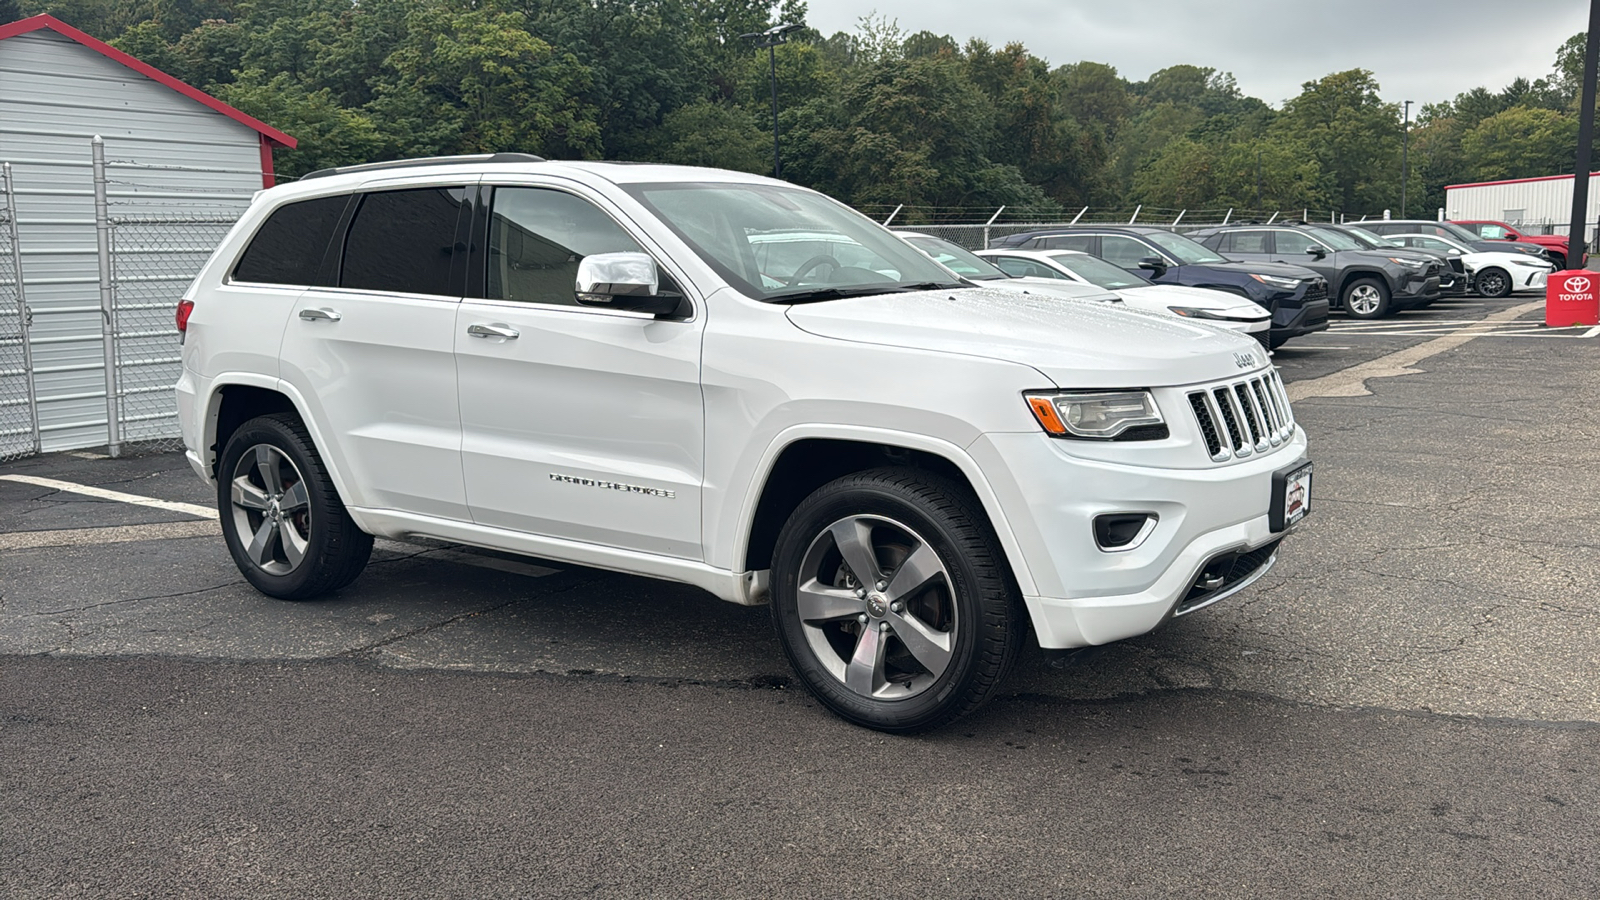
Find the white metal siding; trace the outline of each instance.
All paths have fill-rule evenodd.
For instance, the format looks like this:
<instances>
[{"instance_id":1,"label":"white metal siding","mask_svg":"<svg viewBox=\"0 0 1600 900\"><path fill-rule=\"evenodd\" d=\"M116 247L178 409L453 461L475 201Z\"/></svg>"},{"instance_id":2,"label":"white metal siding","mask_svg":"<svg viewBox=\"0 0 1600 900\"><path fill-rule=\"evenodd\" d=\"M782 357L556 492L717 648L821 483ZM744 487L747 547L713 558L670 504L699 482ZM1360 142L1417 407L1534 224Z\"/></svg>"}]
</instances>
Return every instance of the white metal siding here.
<instances>
[{"instance_id":1,"label":"white metal siding","mask_svg":"<svg viewBox=\"0 0 1600 900\"><path fill-rule=\"evenodd\" d=\"M106 444L105 392L90 140L97 133L105 139L111 215L239 212L261 186L259 133L53 31L39 30L0 41L0 159L13 162L18 192L19 226L28 301L34 313L32 333L43 446L48 451ZM205 174L119 167L117 162L213 170ZM171 286L174 307L185 284Z\"/></svg>"},{"instance_id":2,"label":"white metal siding","mask_svg":"<svg viewBox=\"0 0 1600 900\"><path fill-rule=\"evenodd\" d=\"M1446 217L1453 220L1472 220L1485 219L1507 221L1508 213L1523 210L1520 218L1524 222L1551 222L1557 225L1566 225L1570 220L1573 182L1570 178L1499 184L1469 185L1446 189ZM1595 220L1600 216L1600 176L1591 175L1586 216L1592 238Z\"/></svg>"}]
</instances>

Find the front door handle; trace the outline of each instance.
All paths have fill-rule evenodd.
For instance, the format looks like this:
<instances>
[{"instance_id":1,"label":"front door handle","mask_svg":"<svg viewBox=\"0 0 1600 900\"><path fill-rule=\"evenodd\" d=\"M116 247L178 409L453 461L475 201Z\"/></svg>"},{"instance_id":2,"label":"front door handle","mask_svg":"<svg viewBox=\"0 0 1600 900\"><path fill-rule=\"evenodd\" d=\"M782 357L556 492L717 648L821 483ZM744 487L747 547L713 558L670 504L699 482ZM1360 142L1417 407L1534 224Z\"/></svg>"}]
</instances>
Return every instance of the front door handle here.
<instances>
[{"instance_id":1,"label":"front door handle","mask_svg":"<svg viewBox=\"0 0 1600 900\"><path fill-rule=\"evenodd\" d=\"M337 322L341 320L341 314L335 310L323 308L309 308L300 310L298 314L300 319L309 321L322 320Z\"/></svg>"},{"instance_id":2,"label":"front door handle","mask_svg":"<svg viewBox=\"0 0 1600 900\"><path fill-rule=\"evenodd\" d=\"M491 338L514 339L518 338L520 333L515 329L503 324L473 324L468 327L467 332L470 336L482 338Z\"/></svg>"}]
</instances>

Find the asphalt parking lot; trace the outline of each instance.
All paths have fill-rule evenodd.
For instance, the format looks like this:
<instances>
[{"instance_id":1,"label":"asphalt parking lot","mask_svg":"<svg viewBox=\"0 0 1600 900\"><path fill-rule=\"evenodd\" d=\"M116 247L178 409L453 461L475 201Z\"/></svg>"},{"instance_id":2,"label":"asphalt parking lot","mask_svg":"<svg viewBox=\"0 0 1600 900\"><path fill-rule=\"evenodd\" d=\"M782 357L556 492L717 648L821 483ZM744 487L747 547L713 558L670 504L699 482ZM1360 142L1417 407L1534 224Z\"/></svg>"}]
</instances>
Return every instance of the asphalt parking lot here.
<instances>
[{"instance_id":1,"label":"asphalt parking lot","mask_svg":"<svg viewBox=\"0 0 1600 900\"><path fill-rule=\"evenodd\" d=\"M1593 837L1600 829L1600 525L1591 504L1600 493L1600 329L1544 330L1533 296L1456 300L1376 323L1343 321L1276 352L1318 466L1312 514L1268 576L1244 593L1150 635L1067 660L1031 652L998 702L950 730L914 738L890 738L836 721L793 685L764 610L724 605L688 587L450 547L380 542L369 571L335 599L305 605L270 601L243 584L205 510L215 501L177 454L56 454L0 465L0 819L0 894L7 896L1128 896L1567 897L1600 895Z\"/></svg>"}]
</instances>

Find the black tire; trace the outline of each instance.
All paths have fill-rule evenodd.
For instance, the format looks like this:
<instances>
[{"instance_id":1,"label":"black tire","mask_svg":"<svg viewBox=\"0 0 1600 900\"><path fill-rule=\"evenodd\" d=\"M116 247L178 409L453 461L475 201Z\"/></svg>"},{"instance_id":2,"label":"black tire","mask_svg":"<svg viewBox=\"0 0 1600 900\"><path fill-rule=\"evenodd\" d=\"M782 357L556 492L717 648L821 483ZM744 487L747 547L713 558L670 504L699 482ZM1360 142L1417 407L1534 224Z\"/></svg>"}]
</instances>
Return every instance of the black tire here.
<instances>
[{"instance_id":1,"label":"black tire","mask_svg":"<svg viewBox=\"0 0 1600 900\"><path fill-rule=\"evenodd\" d=\"M1506 271L1497 267L1492 267L1480 271L1477 275L1475 284L1480 295L1489 298L1497 299L1506 297L1511 293L1513 285L1512 279Z\"/></svg>"},{"instance_id":2,"label":"black tire","mask_svg":"<svg viewBox=\"0 0 1600 900\"><path fill-rule=\"evenodd\" d=\"M1363 319L1375 319L1387 316L1391 313L1390 291L1386 283L1378 278L1364 277L1355 279L1345 285L1341 294L1341 303L1346 314L1354 318Z\"/></svg>"},{"instance_id":3,"label":"black tire","mask_svg":"<svg viewBox=\"0 0 1600 900\"><path fill-rule=\"evenodd\" d=\"M248 420L229 437L218 468L218 505L225 542L243 576L262 593L284 600L309 600L331 593L355 581L369 560L374 539L360 530L349 516L302 422L291 414L275 414ZM281 489L275 493L264 485L269 468ZM246 481L235 490L238 477ZM258 547L254 539L265 534ZM265 499L265 508L257 507Z\"/></svg>"},{"instance_id":4,"label":"black tire","mask_svg":"<svg viewBox=\"0 0 1600 900\"><path fill-rule=\"evenodd\" d=\"M1556 271L1561 271L1567 269L1567 256L1563 254L1554 251L1550 251L1551 260L1556 267Z\"/></svg>"},{"instance_id":5,"label":"black tire","mask_svg":"<svg viewBox=\"0 0 1600 900\"><path fill-rule=\"evenodd\" d=\"M965 487L920 469L886 468L855 473L822 486L799 505L780 531L773 556L772 616L779 640L799 677L823 705L851 722L882 731L904 733L937 727L980 708L1003 682L1018 654L1028 626L1025 611L986 517ZM881 585L858 589L832 527L853 527L863 522ZM884 648L877 654L876 672L885 676L881 697L851 687L853 661L869 641ZM815 598L819 584L845 606L823 618L806 619L801 609L801 585ZM912 627L937 635L949 648L940 650L941 671L926 667L914 645ZM928 560L936 560L940 572L921 582L913 571L905 583L922 583L922 588L895 594L896 577L908 572L905 561L925 549L932 551L916 569L927 572Z\"/></svg>"}]
</instances>

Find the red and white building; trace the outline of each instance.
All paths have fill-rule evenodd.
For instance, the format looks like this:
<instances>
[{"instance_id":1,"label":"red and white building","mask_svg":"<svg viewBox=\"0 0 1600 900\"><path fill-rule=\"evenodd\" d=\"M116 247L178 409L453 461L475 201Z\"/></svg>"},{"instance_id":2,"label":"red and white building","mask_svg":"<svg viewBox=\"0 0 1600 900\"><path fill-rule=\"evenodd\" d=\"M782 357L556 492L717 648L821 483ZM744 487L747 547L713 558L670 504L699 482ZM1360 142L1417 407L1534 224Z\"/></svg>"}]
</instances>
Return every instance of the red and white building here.
<instances>
[{"instance_id":1,"label":"red and white building","mask_svg":"<svg viewBox=\"0 0 1600 900\"><path fill-rule=\"evenodd\" d=\"M142 216L180 220L204 215L216 219L237 215L247 207L253 193L274 183L272 150L295 147L295 138L53 17L41 15L0 26L0 161L12 164L21 262L31 326L32 373L40 438L44 450L105 445L108 435L106 352L102 332L92 139L103 138L108 216ZM171 256L171 274L145 280L169 281L174 304L188 268L197 270L205 255Z\"/></svg>"},{"instance_id":2,"label":"red and white building","mask_svg":"<svg viewBox=\"0 0 1600 900\"><path fill-rule=\"evenodd\" d=\"M1492 220L1506 222L1528 233L1565 233L1570 222L1574 175L1561 175L1446 186L1445 218L1452 220ZM1592 241L1597 220L1600 216L1600 173L1592 173L1588 190L1588 206L1585 219L1588 224L1587 238Z\"/></svg>"}]
</instances>

